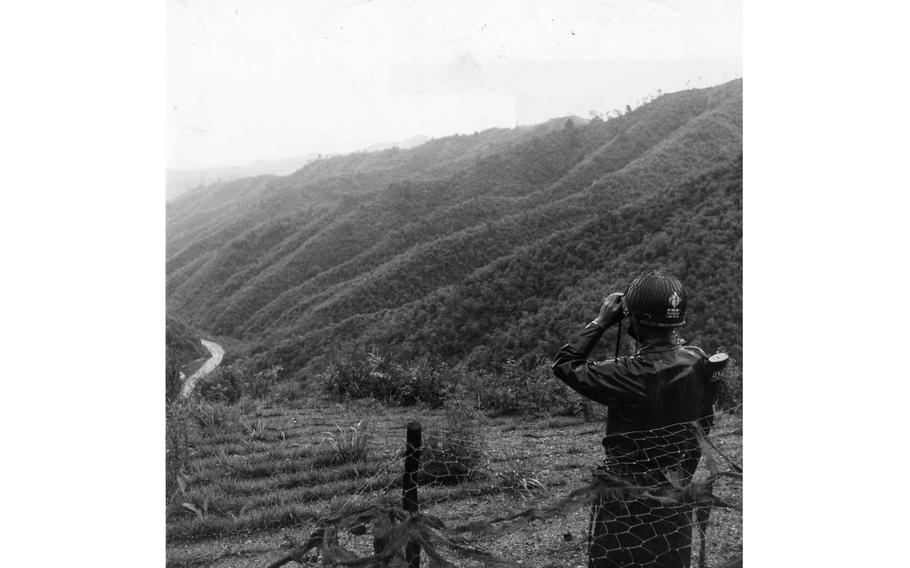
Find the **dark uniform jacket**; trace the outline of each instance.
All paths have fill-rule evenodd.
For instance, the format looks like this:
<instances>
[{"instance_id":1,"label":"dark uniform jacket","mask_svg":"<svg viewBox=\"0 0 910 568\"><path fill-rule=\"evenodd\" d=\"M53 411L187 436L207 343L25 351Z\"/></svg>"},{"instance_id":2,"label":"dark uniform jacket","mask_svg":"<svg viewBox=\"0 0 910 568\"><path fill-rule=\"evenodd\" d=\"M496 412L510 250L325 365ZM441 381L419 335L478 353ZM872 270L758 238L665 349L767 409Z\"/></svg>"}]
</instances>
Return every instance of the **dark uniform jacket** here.
<instances>
[{"instance_id":1,"label":"dark uniform jacket","mask_svg":"<svg viewBox=\"0 0 910 568\"><path fill-rule=\"evenodd\" d=\"M597 362L588 361L587 357L604 332L603 328L592 322L574 336L558 353L553 365L554 375L582 395L608 407L607 432L604 444L608 460L621 456L631 456L630 451L637 450L638 470L666 469L672 465L668 460L683 465L689 474L693 473L700 453L690 423L697 421L706 433L711 427L718 383L713 381L707 363L707 355L695 346L683 346L670 339L646 343L635 355ZM662 452L663 456L647 451L647 444L675 450Z\"/></svg>"},{"instance_id":2,"label":"dark uniform jacket","mask_svg":"<svg viewBox=\"0 0 910 568\"><path fill-rule=\"evenodd\" d=\"M603 469L635 486L672 489L671 477L684 485L693 478L701 453L697 432L699 426L706 434L711 426L718 382L713 382L706 355L700 348L679 345L674 337L646 343L634 356L591 362L586 359L605 331L592 321L558 352L553 367L554 375L582 395L608 407L607 434L603 440L606 457ZM602 498L594 505L588 545L589 568L688 568L691 560L691 505L631 496L624 499L615 495Z\"/></svg>"}]
</instances>

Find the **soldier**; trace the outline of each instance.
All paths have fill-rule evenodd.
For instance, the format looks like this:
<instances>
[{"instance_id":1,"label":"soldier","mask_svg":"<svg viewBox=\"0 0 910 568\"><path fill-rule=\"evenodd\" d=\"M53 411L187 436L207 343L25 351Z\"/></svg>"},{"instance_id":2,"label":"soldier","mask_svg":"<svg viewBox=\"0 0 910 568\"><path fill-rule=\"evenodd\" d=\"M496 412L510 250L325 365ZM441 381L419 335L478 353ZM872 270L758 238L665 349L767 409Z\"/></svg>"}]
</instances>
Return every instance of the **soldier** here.
<instances>
[{"instance_id":1,"label":"soldier","mask_svg":"<svg viewBox=\"0 0 910 568\"><path fill-rule=\"evenodd\" d=\"M709 357L699 348L682 344L676 329L684 324L688 297L678 278L656 270L636 276L624 293L613 293L604 298L597 317L573 337L558 353L552 368L555 376L585 397L607 406L607 434L603 441L607 459L601 467L608 479L620 480L624 490L604 492L593 508L588 543L589 568L638 567L689 567L691 554L692 504L672 499L672 489L690 482L700 457L695 422L707 433L712 423L718 383L712 378L717 368L726 364L726 355ZM622 321L625 315L630 321L628 332L641 347L634 356L610 359L595 363L586 359L607 328ZM628 488L648 488L649 495Z\"/></svg>"}]
</instances>

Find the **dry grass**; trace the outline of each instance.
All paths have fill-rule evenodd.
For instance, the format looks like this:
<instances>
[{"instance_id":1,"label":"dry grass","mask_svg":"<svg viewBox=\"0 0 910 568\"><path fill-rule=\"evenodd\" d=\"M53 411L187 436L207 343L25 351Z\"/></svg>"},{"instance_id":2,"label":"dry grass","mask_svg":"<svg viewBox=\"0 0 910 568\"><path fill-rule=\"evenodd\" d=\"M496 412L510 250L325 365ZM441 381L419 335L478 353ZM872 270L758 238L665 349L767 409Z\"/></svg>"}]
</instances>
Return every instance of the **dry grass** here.
<instances>
[{"instance_id":1,"label":"dry grass","mask_svg":"<svg viewBox=\"0 0 910 568\"><path fill-rule=\"evenodd\" d=\"M369 423L362 419L354 425L346 428L336 424L334 429L323 433L317 452L317 459L316 466L333 466L364 461L368 456L371 449L372 435L369 430Z\"/></svg>"},{"instance_id":2,"label":"dry grass","mask_svg":"<svg viewBox=\"0 0 910 568\"><path fill-rule=\"evenodd\" d=\"M265 566L288 551L286 540L304 541L319 518L331 517L355 503L399 502L401 463L407 421L416 417L423 423L425 436L444 428L450 418L443 410L425 411L360 404L345 406L306 402L284 406L280 403L246 409L237 420L222 420L223 427L190 428L184 486L167 509L168 564L172 566ZM457 484L425 486L420 489L421 511L441 518L449 526L490 518L559 498L590 479L590 469L601 459L603 426L578 420L510 417L484 421L482 478ZM474 545L507 558L524 560L527 566L583 566L587 511L581 510L496 537L478 537ZM742 548L741 514L717 510L711 515L709 558L726 559ZM741 434L718 438L719 448L741 463ZM741 497L741 488L729 483L716 486L720 497L734 501ZM346 544L365 553L370 551L368 534L361 546L354 536ZM741 429L741 419L726 418L720 429ZM327 440L326 432L336 434Z\"/></svg>"}]
</instances>

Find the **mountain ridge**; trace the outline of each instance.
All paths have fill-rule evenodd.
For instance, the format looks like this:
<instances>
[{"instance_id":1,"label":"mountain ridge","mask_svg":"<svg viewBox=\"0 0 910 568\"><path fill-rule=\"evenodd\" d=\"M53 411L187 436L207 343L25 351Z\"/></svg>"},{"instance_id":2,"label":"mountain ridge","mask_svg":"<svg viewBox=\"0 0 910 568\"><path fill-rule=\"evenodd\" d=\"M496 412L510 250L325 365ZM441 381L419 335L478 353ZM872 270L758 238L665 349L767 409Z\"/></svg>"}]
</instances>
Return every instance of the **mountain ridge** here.
<instances>
[{"instance_id":1,"label":"mountain ridge","mask_svg":"<svg viewBox=\"0 0 910 568\"><path fill-rule=\"evenodd\" d=\"M296 372L316 367L335 355L372 344L407 357L420 355L418 344L430 344L425 353L455 362L490 365L505 357L527 358L552 352L561 335L554 330L579 302L558 294L592 295L565 278L535 276L532 260L576 275L590 284L621 286L637 263L633 251L661 268L675 267L686 285L716 290L733 312L725 316L712 313L717 329L734 336L726 342L741 359L741 248L742 80L715 87L667 94L618 118L585 122L555 119L541 125L430 140L411 150L393 149L318 160L283 178L253 178L220 184L178 199L168 209L167 310L216 333L255 339L262 345L251 352L258 364L280 364ZM669 211L659 217L674 227L671 233L652 223L647 213L676 202L685 214L698 216L704 204L679 194L685 188L700 196L719 179L725 186L711 194L734 211L724 213L729 228L715 227L712 219L702 221L730 242L718 243L699 229L694 233ZM622 251L589 242L592 250L612 251L618 258L610 271L598 266L586 277L577 263L593 255L576 250L568 234L586 240L578 226L626 245ZM663 240L688 235L685 246L719 258L723 267L740 277L729 280L734 297L717 289L718 275L703 274L700 259L690 255L681 266ZM547 283L530 300L486 293L495 282L516 294L528 279ZM432 302L457 302L448 309L466 335L454 337ZM482 312L508 314L513 308L523 315L492 323ZM694 336L712 340L718 335L689 324ZM560 261L540 260L541 250L560 257ZM636 242L616 233L621 228L640 237ZM623 221L623 214L638 219L638 226Z\"/></svg>"},{"instance_id":2,"label":"mountain ridge","mask_svg":"<svg viewBox=\"0 0 910 568\"><path fill-rule=\"evenodd\" d=\"M206 168L180 169L172 168L166 169L166 201L170 202L186 192L198 187L202 187L218 182L263 175L280 176L288 175L299 169L317 157L316 153L309 155L267 160L257 160L242 166L222 166Z\"/></svg>"}]
</instances>

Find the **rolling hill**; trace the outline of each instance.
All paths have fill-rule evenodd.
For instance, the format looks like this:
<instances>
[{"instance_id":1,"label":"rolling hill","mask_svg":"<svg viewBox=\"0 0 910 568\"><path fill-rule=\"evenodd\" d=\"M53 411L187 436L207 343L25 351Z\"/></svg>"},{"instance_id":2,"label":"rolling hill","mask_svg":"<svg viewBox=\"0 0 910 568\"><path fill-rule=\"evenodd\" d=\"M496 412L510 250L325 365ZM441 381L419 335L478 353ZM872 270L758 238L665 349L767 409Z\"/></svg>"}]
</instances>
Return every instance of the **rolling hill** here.
<instances>
[{"instance_id":1,"label":"rolling hill","mask_svg":"<svg viewBox=\"0 0 910 568\"><path fill-rule=\"evenodd\" d=\"M667 94L622 116L605 121L564 118L531 127L496 129L426 141L417 147L316 159L287 177L262 176L220 183L185 194L168 205L166 277L168 312L212 333L246 339L257 346L249 354L258 366L278 364L298 374L325 364L329 359L373 347L403 358L424 356L475 366L497 366L510 357L526 363L555 352L570 331L595 316L599 297L620 289L640 270L655 267L675 272L690 290L689 324L682 335L710 351L721 346L742 360L742 80L715 87Z\"/></svg>"}]
</instances>

